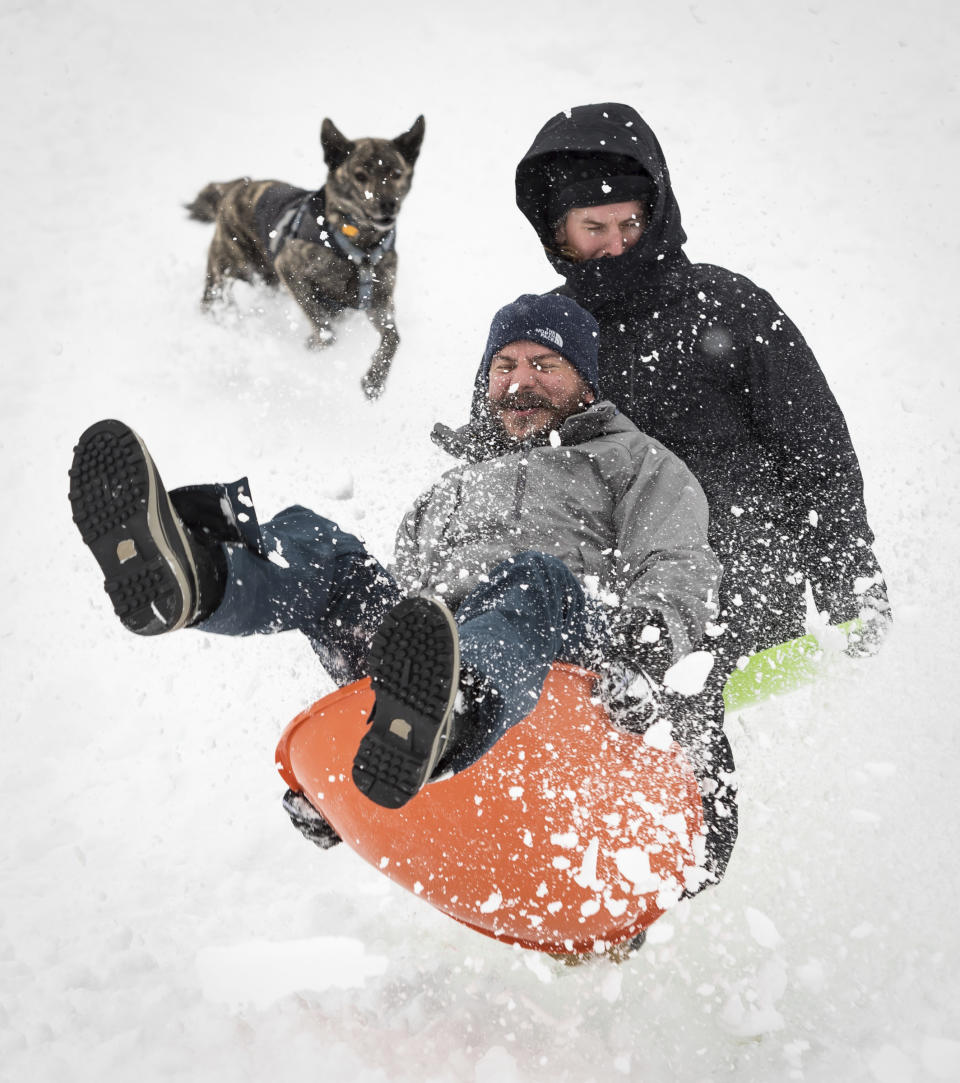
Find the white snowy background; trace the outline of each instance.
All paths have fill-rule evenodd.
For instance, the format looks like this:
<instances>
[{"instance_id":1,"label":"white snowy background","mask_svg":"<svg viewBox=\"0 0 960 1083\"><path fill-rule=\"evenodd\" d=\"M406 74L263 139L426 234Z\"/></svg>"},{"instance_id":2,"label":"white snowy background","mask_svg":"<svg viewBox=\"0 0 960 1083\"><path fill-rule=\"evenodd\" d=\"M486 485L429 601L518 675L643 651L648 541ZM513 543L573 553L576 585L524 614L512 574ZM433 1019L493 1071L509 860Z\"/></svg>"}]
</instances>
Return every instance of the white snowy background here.
<instances>
[{"instance_id":1,"label":"white snowy background","mask_svg":"<svg viewBox=\"0 0 960 1083\"><path fill-rule=\"evenodd\" d=\"M2 0L2 378L0 406L3 596L0 781L0 1079L16 1081L129 1080L587 1081L960 1080L960 977L958 963L958 440L957 308L960 8L951 0L636 2L396 3ZM808 337L847 415L863 467L868 504L898 621L881 657L833 664L819 684L729 720L742 781L741 837L724 884L667 914L631 963L570 969L474 935L394 886L344 848L321 854L295 834L282 811L272 749L286 721L330 686L298 637L223 642L192 633L141 641L120 629L70 518L66 475L75 438L93 420L116 415L139 429L170 485L248 475L262 516L299 501L337 518L386 559L402 509L445 463L427 439L434 420L462 421L490 314L522 291L550 289L556 281L513 201L513 167L543 120L563 107L604 99L630 102L651 122L666 149L694 258L728 265L768 287ZM236 313L205 317L198 307L209 228L188 221L181 207L206 181L248 174L314 186L323 180L318 124L328 114L350 135L397 135L424 112L426 144L399 228L401 348L384 399L366 403L357 384L376 339L359 315L325 356L306 352L304 320L288 300L242 287Z\"/></svg>"}]
</instances>

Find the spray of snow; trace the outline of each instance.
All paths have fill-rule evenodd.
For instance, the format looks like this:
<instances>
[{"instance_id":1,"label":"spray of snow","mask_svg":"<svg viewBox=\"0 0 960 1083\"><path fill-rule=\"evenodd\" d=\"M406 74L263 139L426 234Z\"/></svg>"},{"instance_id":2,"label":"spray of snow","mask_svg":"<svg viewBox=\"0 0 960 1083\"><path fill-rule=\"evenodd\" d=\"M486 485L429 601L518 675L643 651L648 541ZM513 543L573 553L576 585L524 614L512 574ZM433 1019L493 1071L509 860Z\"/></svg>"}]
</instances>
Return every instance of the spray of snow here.
<instances>
[{"instance_id":1,"label":"spray of snow","mask_svg":"<svg viewBox=\"0 0 960 1083\"><path fill-rule=\"evenodd\" d=\"M262 11L249 4L71 4L7 4L3 69L6 224L3 393L3 550L21 555L28 524L31 561L9 560L4 582L4 754L0 770L0 1064L13 1080L141 1080L311 1078L403 1083L428 1077L495 1083L624 1079L737 1081L957 1080L960 1058L955 791L960 673L952 648L960 485L957 438L955 251L956 96L950 89L960 30L941 3L778 5L775 18L745 20L742 3L660 5L617 30L619 64L597 65L609 52L609 20L580 21L573 63L569 25L546 0L492 7L482 21L428 0L424 9L371 0L362 17L388 45L391 84L357 78L355 48L325 48L319 83L315 49L265 49ZM610 98L645 109L669 156L693 259L721 262L771 288L815 348L853 433L896 620L882 655L853 662L837 649L818 684L727 719L741 783L741 833L725 882L673 907L632 961L571 968L478 935L398 888L344 846L320 852L288 825L271 751L285 723L331 686L303 637L129 636L117 623L64 500L70 447L94 419L119 416L143 435L168 486L249 476L261 520L299 502L331 516L386 562L402 512L451 462L428 438L434 421L463 422L491 313L519 294L560 284L513 203L513 168L539 125L565 105ZM427 138L399 224L398 353L382 400L368 403L358 385L378 339L363 314L348 315L324 351L305 351L306 317L287 296L242 283L208 318L198 308L210 231L180 209L208 180L250 174L314 187L325 174L315 128L327 111L348 136L397 134L423 111ZM278 0L268 13L282 40L330 41L324 9ZM657 887L640 852L619 853L617 898ZM910 243L890 252L890 214L906 190L924 192L910 207ZM838 182L814 186L795 162L813 145ZM532 845L503 843L518 859L547 861L549 832L530 824ZM720 339L696 364L729 363ZM893 170L882 167L894 146L910 146ZM663 42L682 42L686 65ZM461 178L471 178L467 221Z\"/></svg>"}]
</instances>

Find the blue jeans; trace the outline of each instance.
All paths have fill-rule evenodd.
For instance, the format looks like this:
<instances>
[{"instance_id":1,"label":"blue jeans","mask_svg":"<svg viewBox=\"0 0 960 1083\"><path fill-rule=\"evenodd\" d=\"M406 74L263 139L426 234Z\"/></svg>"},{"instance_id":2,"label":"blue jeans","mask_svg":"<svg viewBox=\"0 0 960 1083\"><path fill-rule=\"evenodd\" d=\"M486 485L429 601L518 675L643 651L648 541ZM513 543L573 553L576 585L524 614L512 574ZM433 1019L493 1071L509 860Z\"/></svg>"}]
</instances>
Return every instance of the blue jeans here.
<instances>
[{"instance_id":1,"label":"blue jeans","mask_svg":"<svg viewBox=\"0 0 960 1083\"><path fill-rule=\"evenodd\" d=\"M296 630L307 636L328 673L340 685L366 675L365 662L370 643L386 612L403 597L402 589L356 537L306 508L293 505L260 528L262 554L240 545L224 545L227 567L226 590L218 609L197 628L210 633L238 636ZM527 715L536 704L551 664L557 659L586 665L602 654L602 626L574 576L562 562L541 552L522 552L494 567L487 580L466 596L456 610L462 668L478 694L470 698L475 705L469 724L446 765L461 771L494 745L504 732Z\"/></svg>"}]
</instances>

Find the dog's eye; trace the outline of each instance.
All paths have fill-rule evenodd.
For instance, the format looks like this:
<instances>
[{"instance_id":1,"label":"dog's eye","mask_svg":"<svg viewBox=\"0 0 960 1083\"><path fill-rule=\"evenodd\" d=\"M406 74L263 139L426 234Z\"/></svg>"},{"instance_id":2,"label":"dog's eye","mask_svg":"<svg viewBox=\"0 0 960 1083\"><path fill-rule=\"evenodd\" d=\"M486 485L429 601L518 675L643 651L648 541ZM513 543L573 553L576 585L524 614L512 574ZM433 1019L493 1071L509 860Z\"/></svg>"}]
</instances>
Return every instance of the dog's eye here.
<instances>
[{"instance_id":1,"label":"dog's eye","mask_svg":"<svg viewBox=\"0 0 960 1083\"><path fill-rule=\"evenodd\" d=\"M368 178L366 173L362 170L356 170L354 175L356 180L361 183L365 183Z\"/></svg>"},{"instance_id":2,"label":"dog's eye","mask_svg":"<svg viewBox=\"0 0 960 1083\"><path fill-rule=\"evenodd\" d=\"M398 179L402 177L402 171L399 169L394 169L391 171L391 175L394 179Z\"/></svg>"}]
</instances>

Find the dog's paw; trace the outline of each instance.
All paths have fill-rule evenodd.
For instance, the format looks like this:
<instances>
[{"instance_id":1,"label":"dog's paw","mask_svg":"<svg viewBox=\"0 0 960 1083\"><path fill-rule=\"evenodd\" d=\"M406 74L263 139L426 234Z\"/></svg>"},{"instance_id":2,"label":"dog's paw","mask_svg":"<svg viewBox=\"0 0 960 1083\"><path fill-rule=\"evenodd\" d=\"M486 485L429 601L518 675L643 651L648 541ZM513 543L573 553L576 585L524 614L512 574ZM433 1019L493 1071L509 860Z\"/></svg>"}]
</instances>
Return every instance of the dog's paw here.
<instances>
[{"instance_id":1,"label":"dog's paw","mask_svg":"<svg viewBox=\"0 0 960 1083\"><path fill-rule=\"evenodd\" d=\"M372 401L378 399L382 394L384 387L384 377L374 377L367 373L361 379L361 387L365 396Z\"/></svg>"},{"instance_id":2,"label":"dog's paw","mask_svg":"<svg viewBox=\"0 0 960 1083\"><path fill-rule=\"evenodd\" d=\"M313 350L320 350L328 347L335 343L336 337L332 330L326 329L321 329L313 332L306 341L307 348Z\"/></svg>"}]
</instances>

